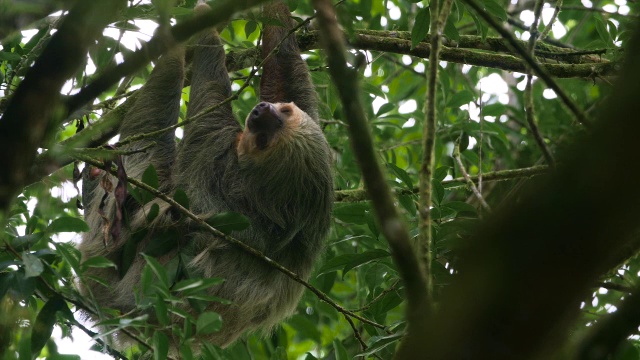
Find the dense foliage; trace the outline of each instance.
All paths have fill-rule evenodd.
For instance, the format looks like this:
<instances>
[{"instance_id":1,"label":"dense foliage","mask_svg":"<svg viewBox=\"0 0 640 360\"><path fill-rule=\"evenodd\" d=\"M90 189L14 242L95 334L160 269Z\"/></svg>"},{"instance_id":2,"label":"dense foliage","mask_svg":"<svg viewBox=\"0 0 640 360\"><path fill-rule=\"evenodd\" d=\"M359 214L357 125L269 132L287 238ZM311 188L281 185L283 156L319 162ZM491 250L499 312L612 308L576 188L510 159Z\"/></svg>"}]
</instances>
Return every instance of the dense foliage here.
<instances>
[{"instance_id":1,"label":"dense foliage","mask_svg":"<svg viewBox=\"0 0 640 360\"><path fill-rule=\"evenodd\" d=\"M481 199L492 209L518 201L520 188L549 170L537 134L555 157L579 139L585 130L548 85L535 77L532 94L537 130L532 130L525 112L524 73L508 71L519 61L499 35L463 1L455 0L446 23L436 96L437 119L431 216L433 242L431 271L436 305L443 290L455 280L460 248L473 239L474 231L492 212L481 205ZM204 290L221 279L176 278L185 259L178 258L169 266L161 267L152 256L163 251L164 243L151 250L138 293L141 313L121 315L109 309L96 309L91 299L79 296L77 286L86 268L116 266L105 258L81 259L75 245L86 228L73 175L84 165L75 161L45 177L34 178L15 201L4 221L0 252L0 358L78 359L77 355L59 355L52 329L64 337L83 331L97 339L95 350L135 359L151 353L159 359L167 352L166 333L153 330L168 329L185 344L173 358L196 358L191 349L199 335L215 331L224 325L215 313L187 314L179 305L188 303L199 309L205 301L223 301L206 296ZM330 78L311 23L298 31L320 100L324 131L334 154L336 191L332 228L326 242L326 251L309 282L340 306L334 306L307 290L295 314L267 336L254 334L224 351L206 343L200 356L206 359L349 359L358 356L390 359L406 328L404 285L369 204L347 132L342 106ZM403 217L418 243L418 182L421 167L427 59L429 25L428 1L398 0L346 0L337 5L339 20L352 47L351 65L361 74L362 97L377 151ZM597 117L599 106L611 92L614 70L610 65L620 61L634 21L640 16L640 4L634 1L564 1L549 37L538 44L537 61L557 67L549 69L562 90L591 118ZM171 16L179 22L190 16L195 0L185 0L174 6L158 0L152 5L133 0L90 50L84 65L62 90L65 99L134 52L121 43L139 32L142 19L165 24ZM16 88L59 24L57 12L47 21L38 21L27 27L38 31L4 33L0 55L0 111L5 111ZM234 90L243 90L232 104L241 123L257 101L258 76L251 77L249 86L241 89L256 63L251 51L259 44L261 19L256 9L234 16L221 33L230 54L250 56L245 68L236 64L232 74ZM640 261L630 253L624 262L593 285L592 293L584 297L578 322L571 326L576 339L597 321L613 311L637 283ZM79 124L90 127L111 111L113 115L146 79L152 64L101 94L94 104L72 114L49 132L41 152L76 135ZM484 0L483 8L518 38L527 41L536 1ZM111 348L113 333L124 328L141 340L120 354ZM636 329L612 359L640 359L640 345ZM35 161L48 174L79 151L63 147L51 156L60 162ZM313 15L312 5L302 1L288 1L299 21ZM100 314L102 328L84 329L83 313L91 308ZM458 147L462 164L482 192L482 199L474 195L455 159ZM231 234L242 220L231 214L211 224L226 227ZM541 33L553 14L556 1L545 3ZM171 324L167 313L189 318L184 329ZM139 202L149 201L153 196L129 186ZM31 12L19 1L7 7L17 14ZM150 168L143 181L152 186L157 180ZM623 196L624 192L611 186L611 196ZM84 150L80 152L101 158L101 153ZM369 324L353 317L354 313L369 320ZM184 88L183 100L188 101L189 87ZM188 200L175 196L179 203L188 205ZM186 116L184 101L180 120ZM585 76L585 66L594 70ZM66 6L68 1L49 6ZM618 174L610 174L612 184Z\"/></svg>"}]
</instances>

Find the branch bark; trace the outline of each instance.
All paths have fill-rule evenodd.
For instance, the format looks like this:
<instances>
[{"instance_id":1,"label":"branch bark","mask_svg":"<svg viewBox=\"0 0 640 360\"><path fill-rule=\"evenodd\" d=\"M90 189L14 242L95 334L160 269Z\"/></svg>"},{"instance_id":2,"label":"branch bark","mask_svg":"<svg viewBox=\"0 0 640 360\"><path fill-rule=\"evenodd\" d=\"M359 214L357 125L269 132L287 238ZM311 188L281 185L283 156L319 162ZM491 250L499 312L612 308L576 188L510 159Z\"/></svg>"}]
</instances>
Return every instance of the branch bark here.
<instances>
[{"instance_id":1,"label":"branch bark","mask_svg":"<svg viewBox=\"0 0 640 360\"><path fill-rule=\"evenodd\" d=\"M102 29L114 18L118 10L127 3L122 0L107 0L96 2L79 1L72 9L39 58L28 72L13 96L5 112L0 120L0 151L3 155L0 159L0 216L4 215L9 209L16 195L24 184L36 155L36 151L52 128L50 118L59 116L55 109L59 104L60 90L65 81L74 74L84 61L87 49L101 33Z\"/></svg>"},{"instance_id":2,"label":"branch bark","mask_svg":"<svg viewBox=\"0 0 640 360\"><path fill-rule=\"evenodd\" d=\"M375 194L371 199L378 224L389 244L393 259L405 284L407 300L407 308L408 334L396 356L401 359L416 355L404 350L412 347L425 331L429 314L429 305L425 278L411 243L408 231L395 206L390 190L377 159L377 155L374 150L372 138L361 101L357 73L348 67L345 55L346 50L343 35L337 23L335 11L330 0L314 0L313 5L317 12L318 23L321 30L323 47L325 50L332 79L338 90L345 114L345 118L349 120L349 131L352 148L363 176L365 186L370 194Z\"/></svg>"}]
</instances>

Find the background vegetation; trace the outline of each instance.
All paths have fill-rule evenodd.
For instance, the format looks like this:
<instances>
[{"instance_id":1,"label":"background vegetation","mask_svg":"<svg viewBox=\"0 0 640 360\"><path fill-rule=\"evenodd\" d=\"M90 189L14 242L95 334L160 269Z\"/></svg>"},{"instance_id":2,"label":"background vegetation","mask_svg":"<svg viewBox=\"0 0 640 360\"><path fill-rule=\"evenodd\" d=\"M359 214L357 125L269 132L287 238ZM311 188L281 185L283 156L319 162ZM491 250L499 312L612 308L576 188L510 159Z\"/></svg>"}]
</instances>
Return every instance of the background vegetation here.
<instances>
[{"instance_id":1,"label":"background vegetation","mask_svg":"<svg viewBox=\"0 0 640 360\"><path fill-rule=\"evenodd\" d=\"M170 36L183 42L201 26L188 21L195 1L128 1L105 1L100 7L73 1L0 1L0 112L0 206L3 231L0 237L0 355L4 358L74 359L77 354L60 355L51 331L58 326L64 338L80 330L95 338L95 349L119 358L163 357L167 354L165 328L185 344L172 358L239 359L392 358L410 322L421 318L406 301L426 301L427 328L407 350L417 358L525 358L640 359L640 335L636 289L640 267L637 236L638 202L634 140L637 107L630 96L640 82L633 64L624 69L622 61L640 12L637 1L483 1L477 10L474 1L440 1L443 38L433 39L434 1L388 0L345 0L335 6L347 40L349 67L358 74L361 100L376 154L416 253L425 269L426 298L411 299L401 253L390 249L380 217L366 192L348 129L352 125L330 74L315 21L302 22L315 14L310 2L288 1L301 25L297 34L321 101L322 126L334 154L336 199L326 250L295 313L269 336L250 335L227 350L204 344L201 355L192 355L191 346L198 337L225 326L214 313L191 317L184 329L169 323L166 314L184 315L178 304L210 300L203 291L217 279L173 281L180 261L163 269L149 256L138 304L147 314L121 314L97 307L76 290L86 268L115 266L103 258L81 259L75 245L86 228L76 187L81 160L108 158L108 150L91 150L117 134L117 125L152 69L150 62L169 46L160 40L137 52L122 45L122 40L139 31L138 20L150 20L167 28L177 21ZM235 14L221 33L229 52L228 64L238 97L232 103L241 122L257 102L260 26L260 12L254 8ZM138 341L122 352L112 347L113 333L123 329ZM82 311L99 313L103 328L92 328L83 321ZM429 57L439 48L436 78L429 74ZM428 113L435 114L434 138L424 129ZM181 120L185 120L189 88L184 88ZM540 65L550 80L546 79L523 58ZM436 79L432 98L427 95L428 78ZM143 203L152 197L130 185ZM534 74L531 90L525 90L527 72ZM251 5L238 0L229 13ZM74 34L77 38L56 39L55 33ZM431 173L425 159L426 152L434 157ZM154 187L152 171L142 181ZM507 31L501 34L483 15ZM104 25L116 37L101 35ZM428 212L420 203L430 198ZM36 28L35 35L20 32ZM529 42L532 29L537 43Z\"/></svg>"}]
</instances>

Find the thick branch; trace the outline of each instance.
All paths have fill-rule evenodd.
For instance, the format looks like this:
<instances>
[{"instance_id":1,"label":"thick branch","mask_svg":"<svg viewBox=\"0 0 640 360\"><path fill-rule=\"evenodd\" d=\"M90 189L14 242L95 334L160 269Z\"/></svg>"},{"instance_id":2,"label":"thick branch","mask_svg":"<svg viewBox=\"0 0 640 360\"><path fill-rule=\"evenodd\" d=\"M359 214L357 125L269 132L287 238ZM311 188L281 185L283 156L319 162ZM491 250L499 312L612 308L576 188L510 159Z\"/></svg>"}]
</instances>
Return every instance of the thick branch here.
<instances>
[{"instance_id":1,"label":"thick branch","mask_svg":"<svg viewBox=\"0 0 640 360\"><path fill-rule=\"evenodd\" d=\"M65 81L74 74L84 61L87 49L101 33L102 29L116 14L118 10L126 3L122 0L107 0L95 2L81 1L72 9L50 41L40 57L29 71L16 91L0 121L0 158L0 213L7 212L16 194L23 186L37 151L51 126L50 121L51 115L57 115L55 109L59 102L61 88Z\"/></svg>"},{"instance_id":2,"label":"thick branch","mask_svg":"<svg viewBox=\"0 0 640 360\"><path fill-rule=\"evenodd\" d=\"M454 47L455 43L447 44L451 46L442 46L439 59L456 63L487 67L525 73L527 63L521 59L503 52L512 52L506 46L506 41L495 38L489 38L483 42L480 37L470 36L461 37L458 47ZM424 58L428 58L430 54L430 45L424 41L412 49L410 37L404 32L389 32L357 31L353 38L349 39L349 45L358 49L404 54ZM592 61L588 63L572 64L551 64L543 63L538 65L550 75L555 77L564 78L607 76L615 74L617 63L609 62L598 62L593 58L577 54L578 62ZM298 35L298 39L302 50L309 50L318 48L316 31L308 34ZM540 49L546 52L544 58L552 58L550 54L557 53L558 58L566 60L568 52L563 52L557 47L546 46Z\"/></svg>"},{"instance_id":3,"label":"thick branch","mask_svg":"<svg viewBox=\"0 0 640 360\"><path fill-rule=\"evenodd\" d=\"M345 55L346 50L342 33L337 23L335 12L330 0L314 0L313 5L317 12L317 17L322 36L322 41L327 57L327 61L333 82L336 84L345 114L344 118L348 119L349 125L348 129L353 150L361 170L366 188L372 196L372 202L377 221L389 244L394 261L405 284L407 296L407 315L409 335L402 344L413 344L419 335L425 331L429 309L425 278L411 244L408 231L395 206L389 187L383 174L374 149L372 138L362 105L356 72L348 67Z\"/></svg>"}]
</instances>

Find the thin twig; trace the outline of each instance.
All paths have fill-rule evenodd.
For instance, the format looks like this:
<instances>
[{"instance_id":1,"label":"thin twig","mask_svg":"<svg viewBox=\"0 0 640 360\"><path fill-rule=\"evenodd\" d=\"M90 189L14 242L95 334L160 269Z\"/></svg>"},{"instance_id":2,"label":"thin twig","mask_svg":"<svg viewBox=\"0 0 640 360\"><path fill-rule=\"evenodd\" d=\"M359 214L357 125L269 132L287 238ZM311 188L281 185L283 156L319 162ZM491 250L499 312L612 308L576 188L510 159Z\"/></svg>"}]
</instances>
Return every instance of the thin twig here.
<instances>
[{"instance_id":1,"label":"thin twig","mask_svg":"<svg viewBox=\"0 0 640 360\"><path fill-rule=\"evenodd\" d=\"M456 142L452 156L453 156L460 169L467 184L471 189L473 193L476 197L484 209L490 212L491 210L490 206L486 202L473 181L466 170L460 156L459 139Z\"/></svg>"},{"instance_id":2,"label":"thin twig","mask_svg":"<svg viewBox=\"0 0 640 360\"><path fill-rule=\"evenodd\" d=\"M351 327L353 331L355 337L358 341L360 344L362 351L364 351L368 349L368 348L365 341L363 340L359 330L356 327L353 321L350 317L345 314L343 314L345 318Z\"/></svg>"},{"instance_id":3,"label":"thin twig","mask_svg":"<svg viewBox=\"0 0 640 360\"><path fill-rule=\"evenodd\" d=\"M360 312L368 310L372 305L381 299L387 294L396 290L397 287L400 282L400 280L396 280L389 288L384 290L367 304L357 309L351 311L356 312Z\"/></svg>"},{"instance_id":4,"label":"thin twig","mask_svg":"<svg viewBox=\"0 0 640 360\"><path fill-rule=\"evenodd\" d=\"M480 88L479 89L480 94L479 99L479 132L478 153L478 157L479 161L478 168L478 189L481 194L482 192L482 187L483 183L482 180L483 171L482 160L483 138L483 125L484 121L483 110L483 103L482 98L483 94L482 89L482 83L479 83Z\"/></svg>"},{"instance_id":5,"label":"thin twig","mask_svg":"<svg viewBox=\"0 0 640 360\"><path fill-rule=\"evenodd\" d=\"M546 161L551 167L555 167L555 160L550 150L544 140L535 121L535 111L532 92L532 71L529 66L526 73L526 84L524 96L525 104L525 113L527 122L537 144L544 156ZM532 58L535 57L535 48L538 32L538 26L544 0L537 0L534 7L534 20L529 30L530 36L528 44L528 50Z\"/></svg>"},{"instance_id":6,"label":"thin twig","mask_svg":"<svg viewBox=\"0 0 640 360\"><path fill-rule=\"evenodd\" d=\"M542 33L539 38L540 41L544 41L544 40L552 29L553 25L556 20L561 9L562 8L563 0L557 0L555 6L554 12L548 24Z\"/></svg>"}]
</instances>

